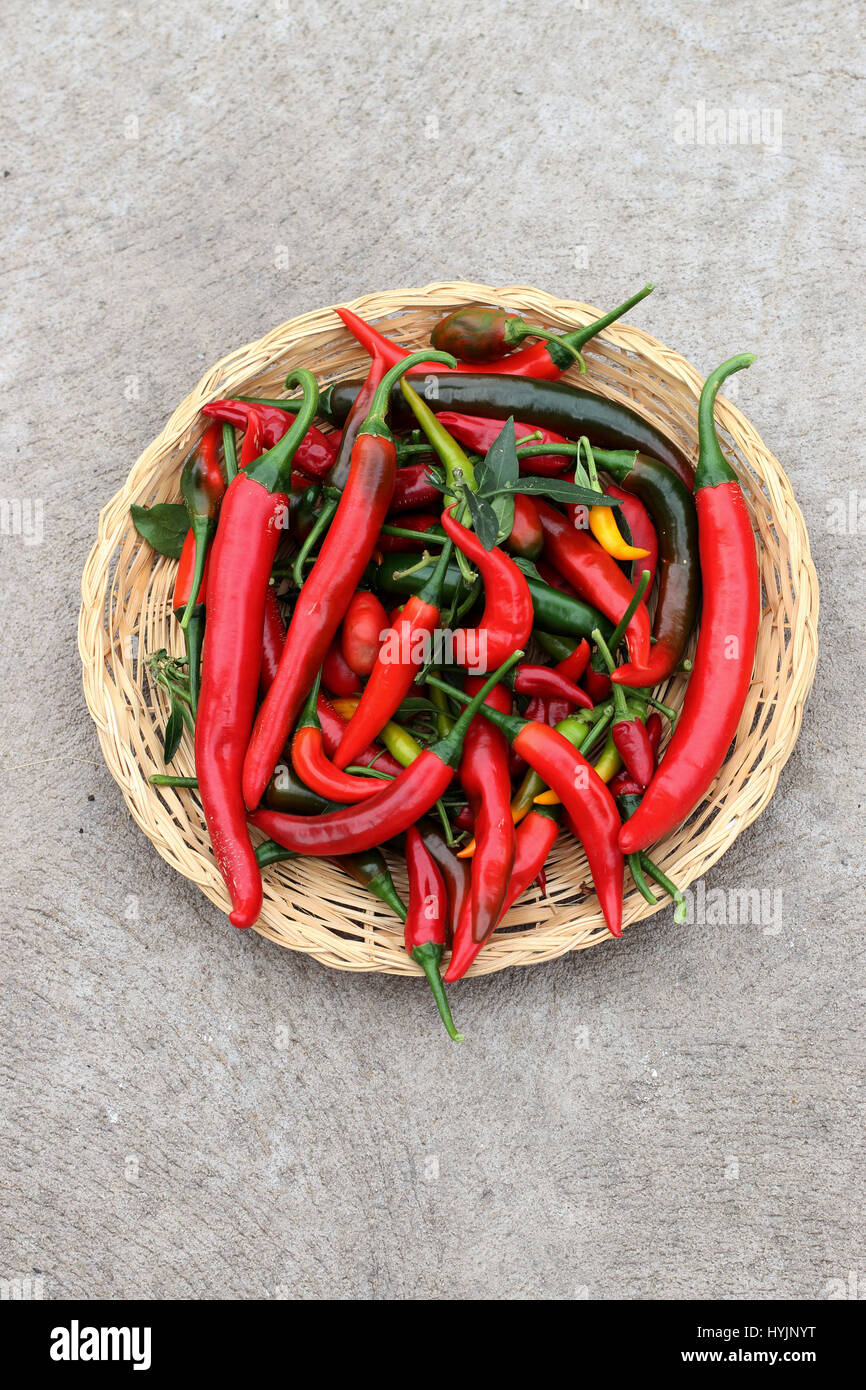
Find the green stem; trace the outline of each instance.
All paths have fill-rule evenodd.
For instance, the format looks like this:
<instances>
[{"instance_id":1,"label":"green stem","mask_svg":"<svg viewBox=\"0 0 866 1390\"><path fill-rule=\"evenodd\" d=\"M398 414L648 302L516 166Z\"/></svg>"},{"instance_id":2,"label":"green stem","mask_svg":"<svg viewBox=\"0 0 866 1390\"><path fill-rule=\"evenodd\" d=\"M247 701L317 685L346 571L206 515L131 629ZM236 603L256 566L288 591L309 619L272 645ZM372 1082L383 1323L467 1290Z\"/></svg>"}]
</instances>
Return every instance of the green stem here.
<instances>
[{"instance_id":1,"label":"green stem","mask_svg":"<svg viewBox=\"0 0 866 1390\"><path fill-rule=\"evenodd\" d=\"M304 586L304 567L311 553L323 534L328 528L337 509L338 503L338 498L327 498L324 502L319 515L296 555L292 568L292 577L295 585L299 590Z\"/></svg>"},{"instance_id":2,"label":"green stem","mask_svg":"<svg viewBox=\"0 0 866 1390\"><path fill-rule=\"evenodd\" d=\"M428 532L421 532L389 524L384 524L381 529L383 534L404 538L417 540L427 543L445 545L449 539L444 535L432 534Z\"/></svg>"},{"instance_id":3,"label":"green stem","mask_svg":"<svg viewBox=\"0 0 866 1390\"><path fill-rule=\"evenodd\" d=\"M422 349L412 353L390 368L382 378L374 393L367 416L358 432L358 436L373 435L391 440L393 436L386 419L392 389L405 372L422 363L433 362L440 362L452 368L456 367L457 361L451 354L426 349Z\"/></svg>"},{"instance_id":4,"label":"green stem","mask_svg":"<svg viewBox=\"0 0 866 1390\"><path fill-rule=\"evenodd\" d=\"M640 580L622 617L614 629L609 641L610 652L615 653L620 644L628 626L646 592L651 577L649 571L643 569Z\"/></svg>"},{"instance_id":5,"label":"green stem","mask_svg":"<svg viewBox=\"0 0 866 1390\"><path fill-rule=\"evenodd\" d=\"M177 776L165 774L153 774L148 779L151 785L160 786L190 788L198 788L198 781L196 777Z\"/></svg>"},{"instance_id":6,"label":"green stem","mask_svg":"<svg viewBox=\"0 0 866 1390\"><path fill-rule=\"evenodd\" d=\"M627 861L634 881L639 891L646 901L652 905L657 905L658 900L652 892L647 883L643 873L638 852L628 855Z\"/></svg>"},{"instance_id":7,"label":"green stem","mask_svg":"<svg viewBox=\"0 0 866 1390\"><path fill-rule=\"evenodd\" d=\"M206 562L210 539L214 529L214 523L209 516L196 515L191 518L191 527L193 534L195 549L195 557L194 566L187 603L180 620L181 629L187 629L193 610L197 604Z\"/></svg>"},{"instance_id":8,"label":"green stem","mask_svg":"<svg viewBox=\"0 0 866 1390\"><path fill-rule=\"evenodd\" d=\"M675 883L669 878L662 871L649 857L643 850L639 854L642 868L673 898L678 908L685 905L684 895Z\"/></svg>"},{"instance_id":9,"label":"green stem","mask_svg":"<svg viewBox=\"0 0 866 1390\"><path fill-rule=\"evenodd\" d=\"M224 421L222 428L223 447L226 484L229 485L238 472L238 466L235 427Z\"/></svg>"},{"instance_id":10,"label":"green stem","mask_svg":"<svg viewBox=\"0 0 866 1390\"><path fill-rule=\"evenodd\" d=\"M291 462L298 447L307 433L316 413L319 397L318 384L312 372L305 368L299 368L291 373L287 379L287 384L302 386L303 394L298 413L289 430L273 447L247 466L246 476L254 480L273 493L289 490L289 478Z\"/></svg>"},{"instance_id":11,"label":"green stem","mask_svg":"<svg viewBox=\"0 0 866 1390\"><path fill-rule=\"evenodd\" d=\"M751 354L740 354L725 361L708 376L701 391L698 414L699 442L699 456L695 474L694 487L695 493L707 486L714 486L737 480L737 475L725 458L718 440L714 418L715 401L721 384L732 374L751 365L756 358Z\"/></svg>"},{"instance_id":12,"label":"green stem","mask_svg":"<svg viewBox=\"0 0 866 1390\"><path fill-rule=\"evenodd\" d=\"M434 997L441 1019L453 1041L463 1041L464 1037L455 1027L440 970L440 964L443 952L443 946L428 942L415 947L412 952L412 957L423 969Z\"/></svg>"}]
</instances>

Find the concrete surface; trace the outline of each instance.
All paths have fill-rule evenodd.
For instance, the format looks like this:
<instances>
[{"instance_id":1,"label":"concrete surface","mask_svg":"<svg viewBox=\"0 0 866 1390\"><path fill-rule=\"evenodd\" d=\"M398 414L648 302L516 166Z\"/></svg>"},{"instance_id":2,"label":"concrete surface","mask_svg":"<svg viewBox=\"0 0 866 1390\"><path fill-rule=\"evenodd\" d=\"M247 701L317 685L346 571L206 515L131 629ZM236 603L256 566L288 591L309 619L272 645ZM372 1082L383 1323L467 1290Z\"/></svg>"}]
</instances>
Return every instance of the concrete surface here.
<instances>
[{"instance_id":1,"label":"concrete surface","mask_svg":"<svg viewBox=\"0 0 866 1390\"><path fill-rule=\"evenodd\" d=\"M44 542L2 535L4 1102L2 1278L41 1277L46 1297L641 1298L863 1295L860 993L863 913L863 529L862 426L863 108L859 5L658 3L404 4L29 4L8 0L4 10L2 498L43 500ZM455 1009L470 1041L450 1047L421 985L341 975L226 927L225 920L162 862L133 824L104 765L82 697L76 637L80 574L102 505L208 363L294 314L369 290L459 275L497 283L519 280L609 305L652 276L660 288L633 318L705 369L739 348L760 356L737 398L789 470L809 526L823 588L822 661L800 742L771 807L709 877L708 887L780 890L783 909L771 922L677 928L667 912L616 945L454 989ZM714 110L756 112L758 142L714 144Z\"/></svg>"}]
</instances>

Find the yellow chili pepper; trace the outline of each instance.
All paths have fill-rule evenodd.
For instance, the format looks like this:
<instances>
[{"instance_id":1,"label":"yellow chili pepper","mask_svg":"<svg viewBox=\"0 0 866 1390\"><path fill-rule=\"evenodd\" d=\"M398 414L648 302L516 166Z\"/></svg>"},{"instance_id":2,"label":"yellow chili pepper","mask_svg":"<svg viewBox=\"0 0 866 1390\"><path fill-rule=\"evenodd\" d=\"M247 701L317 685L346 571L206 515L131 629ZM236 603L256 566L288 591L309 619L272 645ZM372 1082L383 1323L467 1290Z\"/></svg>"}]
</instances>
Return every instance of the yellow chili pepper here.
<instances>
[{"instance_id":1,"label":"yellow chili pepper","mask_svg":"<svg viewBox=\"0 0 866 1390\"><path fill-rule=\"evenodd\" d=\"M613 513L613 507L594 506L589 508L589 524L591 532L605 551L617 560L623 561L643 558L648 555L649 551L628 544L622 536Z\"/></svg>"}]
</instances>

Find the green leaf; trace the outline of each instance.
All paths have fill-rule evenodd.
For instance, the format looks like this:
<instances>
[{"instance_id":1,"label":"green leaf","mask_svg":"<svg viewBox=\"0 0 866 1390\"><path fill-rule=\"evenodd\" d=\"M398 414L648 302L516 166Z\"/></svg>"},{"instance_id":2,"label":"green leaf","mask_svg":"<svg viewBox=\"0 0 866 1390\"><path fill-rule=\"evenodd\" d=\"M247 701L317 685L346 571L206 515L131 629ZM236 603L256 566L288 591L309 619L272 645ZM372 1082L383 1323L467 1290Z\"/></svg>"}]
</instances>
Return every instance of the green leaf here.
<instances>
[{"instance_id":1,"label":"green leaf","mask_svg":"<svg viewBox=\"0 0 866 1390\"><path fill-rule=\"evenodd\" d=\"M135 528L138 532L158 553L173 559L179 559L190 523L186 507L180 504L159 503L150 508L132 505L130 511Z\"/></svg>"},{"instance_id":2,"label":"green leaf","mask_svg":"<svg viewBox=\"0 0 866 1390\"><path fill-rule=\"evenodd\" d=\"M510 488L513 492L544 496L554 501L578 505L620 507L619 499L608 497L601 493L558 478L536 477L526 477L521 479Z\"/></svg>"},{"instance_id":3,"label":"green leaf","mask_svg":"<svg viewBox=\"0 0 866 1390\"><path fill-rule=\"evenodd\" d=\"M165 728L163 741L164 745L164 761L166 765L170 764L178 749L184 729L184 724L181 707L176 698L172 697L169 716Z\"/></svg>"},{"instance_id":4,"label":"green leaf","mask_svg":"<svg viewBox=\"0 0 866 1390\"><path fill-rule=\"evenodd\" d=\"M526 576L540 582L544 582L541 575L533 561L524 557L514 555L510 555L512 563Z\"/></svg>"},{"instance_id":5,"label":"green leaf","mask_svg":"<svg viewBox=\"0 0 866 1390\"><path fill-rule=\"evenodd\" d=\"M488 501L474 493L464 483L463 492L471 517L474 531L485 550L491 551L496 544L499 527L498 517Z\"/></svg>"},{"instance_id":6,"label":"green leaf","mask_svg":"<svg viewBox=\"0 0 866 1390\"><path fill-rule=\"evenodd\" d=\"M499 494L489 499L498 523L498 539L505 539L511 532L514 522L514 499L509 493L499 490L512 488L519 478L519 466L513 417L509 417L499 434L491 445L483 461L476 469L476 483L478 492L483 495L488 492Z\"/></svg>"}]
</instances>

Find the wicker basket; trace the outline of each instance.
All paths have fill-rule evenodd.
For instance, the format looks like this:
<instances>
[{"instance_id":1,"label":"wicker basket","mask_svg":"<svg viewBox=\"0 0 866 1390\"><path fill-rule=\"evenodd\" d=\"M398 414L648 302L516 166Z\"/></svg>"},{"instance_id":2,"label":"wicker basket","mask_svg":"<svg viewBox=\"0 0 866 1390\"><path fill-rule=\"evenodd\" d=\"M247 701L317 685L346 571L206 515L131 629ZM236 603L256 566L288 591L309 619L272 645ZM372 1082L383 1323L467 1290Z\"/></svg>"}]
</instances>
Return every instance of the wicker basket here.
<instances>
[{"instance_id":1,"label":"wicker basket","mask_svg":"<svg viewBox=\"0 0 866 1390\"><path fill-rule=\"evenodd\" d=\"M178 499L178 464L202 430L201 405L214 398L244 394L279 395L288 370L301 365L314 367L321 383L365 373L367 359L330 308L292 320L220 361L206 374L135 464L124 485L100 514L98 536L84 569L79 634L86 697L108 765L138 823L165 859L225 911L229 902L213 858L196 791L151 787L147 777L162 770L161 735L168 709L149 693L144 658L161 647L181 655L180 632L169 611L175 566L141 543L130 522L129 505ZM756 533L763 589L763 609L751 690L733 747L709 795L694 816L655 848L654 857L683 888L706 872L766 806L795 743L817 661L818 586L804 523L785 472L738 409L720 397L716 411L721 439L743 485ZM401 927L385 906L327 862L305 858L266 869L263 910L256 930L278 944L307 953L334 968L411 975L419 971L403 949ZM546 895L534 888L517 903L469 972L475 975L543 961L608 939L580 845L561 833L548 866ZM584 386L631 405L695 454L697 398L703 379L689 363L634 327L616 324L589 345ZM530 320L562 331L590 322L601 311L520 285L501 288L458 282L364 296L350 306L405 346L422 346L439 316L460 305L479 301L520 311ZM631 886L623 906L625 927L654 911ZM186 732L171 770L193 773L193 747ZM682 704L685 678L669 681L663 698L677 708ZM399 889L405 890L405 867L397 859L390 864ZM743 389L760 386L757 373L751 373Z\"/></svg>"}]
</instances>

